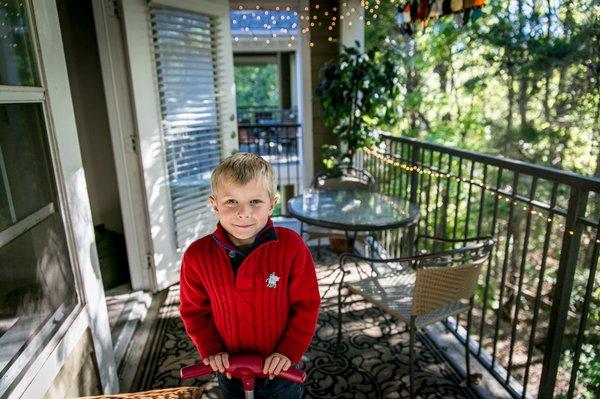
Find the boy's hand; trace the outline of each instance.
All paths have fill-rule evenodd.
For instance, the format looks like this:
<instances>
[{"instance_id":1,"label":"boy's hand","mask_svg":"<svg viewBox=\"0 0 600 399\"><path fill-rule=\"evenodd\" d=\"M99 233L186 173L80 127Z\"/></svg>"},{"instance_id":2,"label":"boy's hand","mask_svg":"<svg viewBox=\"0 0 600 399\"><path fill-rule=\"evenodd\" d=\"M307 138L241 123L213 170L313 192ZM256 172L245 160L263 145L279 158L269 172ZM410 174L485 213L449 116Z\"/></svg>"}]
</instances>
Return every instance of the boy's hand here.
<instances>
[{"instance_id":1,"label":"boy's hand","mask_svg":"<svg viewBox=\"0 0 600 399\"><path fill-rule=\"evenodd\" d=\"M206 365L210 365L213 371L218 371L226 374L227 378L231 378L231 374L229 372L225 372L228 367L230 366L228 353L224 352L220 352L216 354L203 359L203 363Z\"/></svg>"},{"instance_id":2,"label":"boy's hand","mask_svg":"<svg viewBox=\"0 0 600 399\"><path fill-rule=\"evenodd\" d=\"M264 364L263 369L263 373L268 375L271 380L275 376L279 375L281 371L287 371L291 365L290 359L283 355L279 353L274 353L266 358Z\"/></svg>"}]
</instances>

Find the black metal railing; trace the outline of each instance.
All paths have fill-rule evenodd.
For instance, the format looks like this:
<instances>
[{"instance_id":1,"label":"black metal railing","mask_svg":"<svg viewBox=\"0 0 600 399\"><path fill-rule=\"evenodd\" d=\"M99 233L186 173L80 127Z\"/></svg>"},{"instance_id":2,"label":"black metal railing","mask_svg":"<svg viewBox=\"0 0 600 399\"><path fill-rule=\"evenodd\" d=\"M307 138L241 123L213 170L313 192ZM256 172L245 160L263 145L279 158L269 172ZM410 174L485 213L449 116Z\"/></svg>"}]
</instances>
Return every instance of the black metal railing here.
<instances>
[{"instance_id":1,"label":"black metal railing","mask_svg":"<svg viewBox=\"0 0 600 399\"><path fill-rule=\"evenodd\" d=\"M298 113L296 108L284 109L277 107L268 107L265 106L261 107L237 107L237 119L239 124L263 124L298 123Z\"/></svg>"},{"instance_id":2,"label":"black metal railing","mask_svg":"<svg viewBox=\"0 0 600 399\"><path fill-rule=\"evenodd\" d=\"M274 215L278 216L288 214L285 205L288 199L297 194L301 189L300 185L302 180L300 137L301 129L299 123L290 123L252 124L238 123L239 149L241 151L254 153L263 157L271 163L277 175L277 182L280 198L279 205Z\"/></svg>"},{"instance_id":3,"label":"black metal railing","mask_svg":"<svg viewBox=\"0 0 600 399\"><path fill-rule=\"evenodd\" d=\"M598 347L600 328L597 321L588 325L590 315L597 318L600 308L597 290L600 286L596 273L600 243L600 179L593 178L522 162L456 149L412 139L384 135L384 150L365 150L357 156L357 166L366 168L375 176L381 191L401 196L419 204L421 211L418 233L459 238L472 236L493 235L498 241L495 252L483 271L472 317L474 322L469 343L472 353L505 388L515 398L579 397L587 388L578 380L583 348ZM446 320L446 325L464 344L466 320ZM390 253L399 255L396 237L383 234L377 237Z\"/></svg>"}]
</instances>

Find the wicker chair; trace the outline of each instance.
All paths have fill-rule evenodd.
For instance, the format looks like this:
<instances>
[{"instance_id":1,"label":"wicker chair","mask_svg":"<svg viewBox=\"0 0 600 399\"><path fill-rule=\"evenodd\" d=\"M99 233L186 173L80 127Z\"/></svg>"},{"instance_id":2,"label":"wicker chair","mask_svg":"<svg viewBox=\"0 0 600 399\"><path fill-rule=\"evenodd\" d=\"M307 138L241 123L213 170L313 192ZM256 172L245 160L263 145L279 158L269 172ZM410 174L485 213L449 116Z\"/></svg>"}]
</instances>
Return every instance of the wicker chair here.
<instances>
[{"instance_id":1,"label":"wicker chair","mask_svg":"<svg viewBox=\"0 0 600 399\"><path fill-rule=\"evenodd\" d=\"M475 238L463 240L453 240L421 236L416 239L416 244L426 239L434 243L433 248L439 248L441 244L451 244L453 249L438 251L431 253L422 250L416 245L417 255L407 257L386 259L368 258L352 253L346 253L340 256L340 265L342 276L339 286L338 301L338 333L337 342L339 347L342 333L342 289L347 288L349 294L357 294L381 310L406 323L409 331L410 368L410 396L414 398L414 338L418 329L463 312L468 312L465 347L465 355L467 382L470 383L470 362L468 346L474 293L478 284L478 278L482 264L489 258L495 240L491 238ZM356 267L351 271L345 264L352 260ZM457 244L465 245L454 249Z\"/></svg>"},{"instance_id":2,"label":"wicker chair","mask_svg":"<svg viewBox=\"0 0 600 399\"><path fill-rule=\"evenodd\" d=\"M349 167L339 167L329 170L320 172L315 175L311 183L311 187L323 190L345 190L368 191L375 192L377 189L376 181L370 173L365 170ZM321 239L336 235L345 236L344 232L316 226L306 226L301 222L300 230L301 234L307 240L317 239L317 256L320 256ZM358 239L361 240L365 238L359 236Z\"/></svg>"}]
</instances>

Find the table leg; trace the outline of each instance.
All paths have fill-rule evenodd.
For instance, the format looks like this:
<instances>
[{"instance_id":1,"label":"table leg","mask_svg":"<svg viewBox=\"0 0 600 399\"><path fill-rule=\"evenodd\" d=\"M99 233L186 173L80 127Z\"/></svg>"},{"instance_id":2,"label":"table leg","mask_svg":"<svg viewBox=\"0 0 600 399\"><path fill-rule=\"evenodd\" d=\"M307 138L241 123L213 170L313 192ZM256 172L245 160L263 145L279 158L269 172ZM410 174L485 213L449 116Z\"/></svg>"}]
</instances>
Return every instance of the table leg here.
<instances>
[{"instance_id":1,"label":"table leg","mask_svg":"<svg viewBox=\"0 0 600 399\"><path fill-rule=\"evenodd\" d=\"M401 255L403 256L412 256L414 253L414 242L416 235L416 229L417 223L414 223L407 228L407 233L405 243L405 247L403 251L405 253Z\"/></svg>"}]
</instances>

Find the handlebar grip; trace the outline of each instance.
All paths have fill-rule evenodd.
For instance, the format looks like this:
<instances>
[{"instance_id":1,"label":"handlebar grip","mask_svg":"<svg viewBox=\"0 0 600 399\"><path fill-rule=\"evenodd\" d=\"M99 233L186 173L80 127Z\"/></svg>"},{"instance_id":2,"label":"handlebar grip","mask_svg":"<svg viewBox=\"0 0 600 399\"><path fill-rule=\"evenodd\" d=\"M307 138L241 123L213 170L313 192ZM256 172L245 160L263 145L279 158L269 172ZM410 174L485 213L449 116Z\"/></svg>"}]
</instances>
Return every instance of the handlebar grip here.
<instances>
[{"instance_id":1,"label":"handlebar grip","mask_svg":"<svg viewBox=\"0 0 600 399\"><path fill-rule=\"evenodd\" d=\"M180 371L180 375L182 379L186 379L191 378L207 375L213 373L213 371L210 365L205 365L201 363L183 367Z\"/></svg>"},{"instance_id":2,"label":"handlebar grip","mask_svg":"<svg viewBox=\"0 0 600 399\"><path fill-rule=\"evenodd\" d=\"M288 380L292 382L300 384L304 383L306 376L305 372L299 369L291 368L289 369L281 372L278 376L280 378Z\"/></svg>"},{"instance_id":3,"label":"handlebar grip","mask_svg":"<svg viewBox=\"0 0 600 399\"><path fill-rule=\"evenodd\" d=\"M254 378L266 378L269 376L262 373L263 361L261 357L257 355L236 355L230 357L230 367L226 370L237 378L243 378L251 376ZM182 379L192 378L207 375L213 373L211 366L200 363L185 367L180 370L180 375ZM281 372L277 377L301 384L305 381L306 375L303 371L295 368L291 368Z\"/></svg>"}]
</instances>

